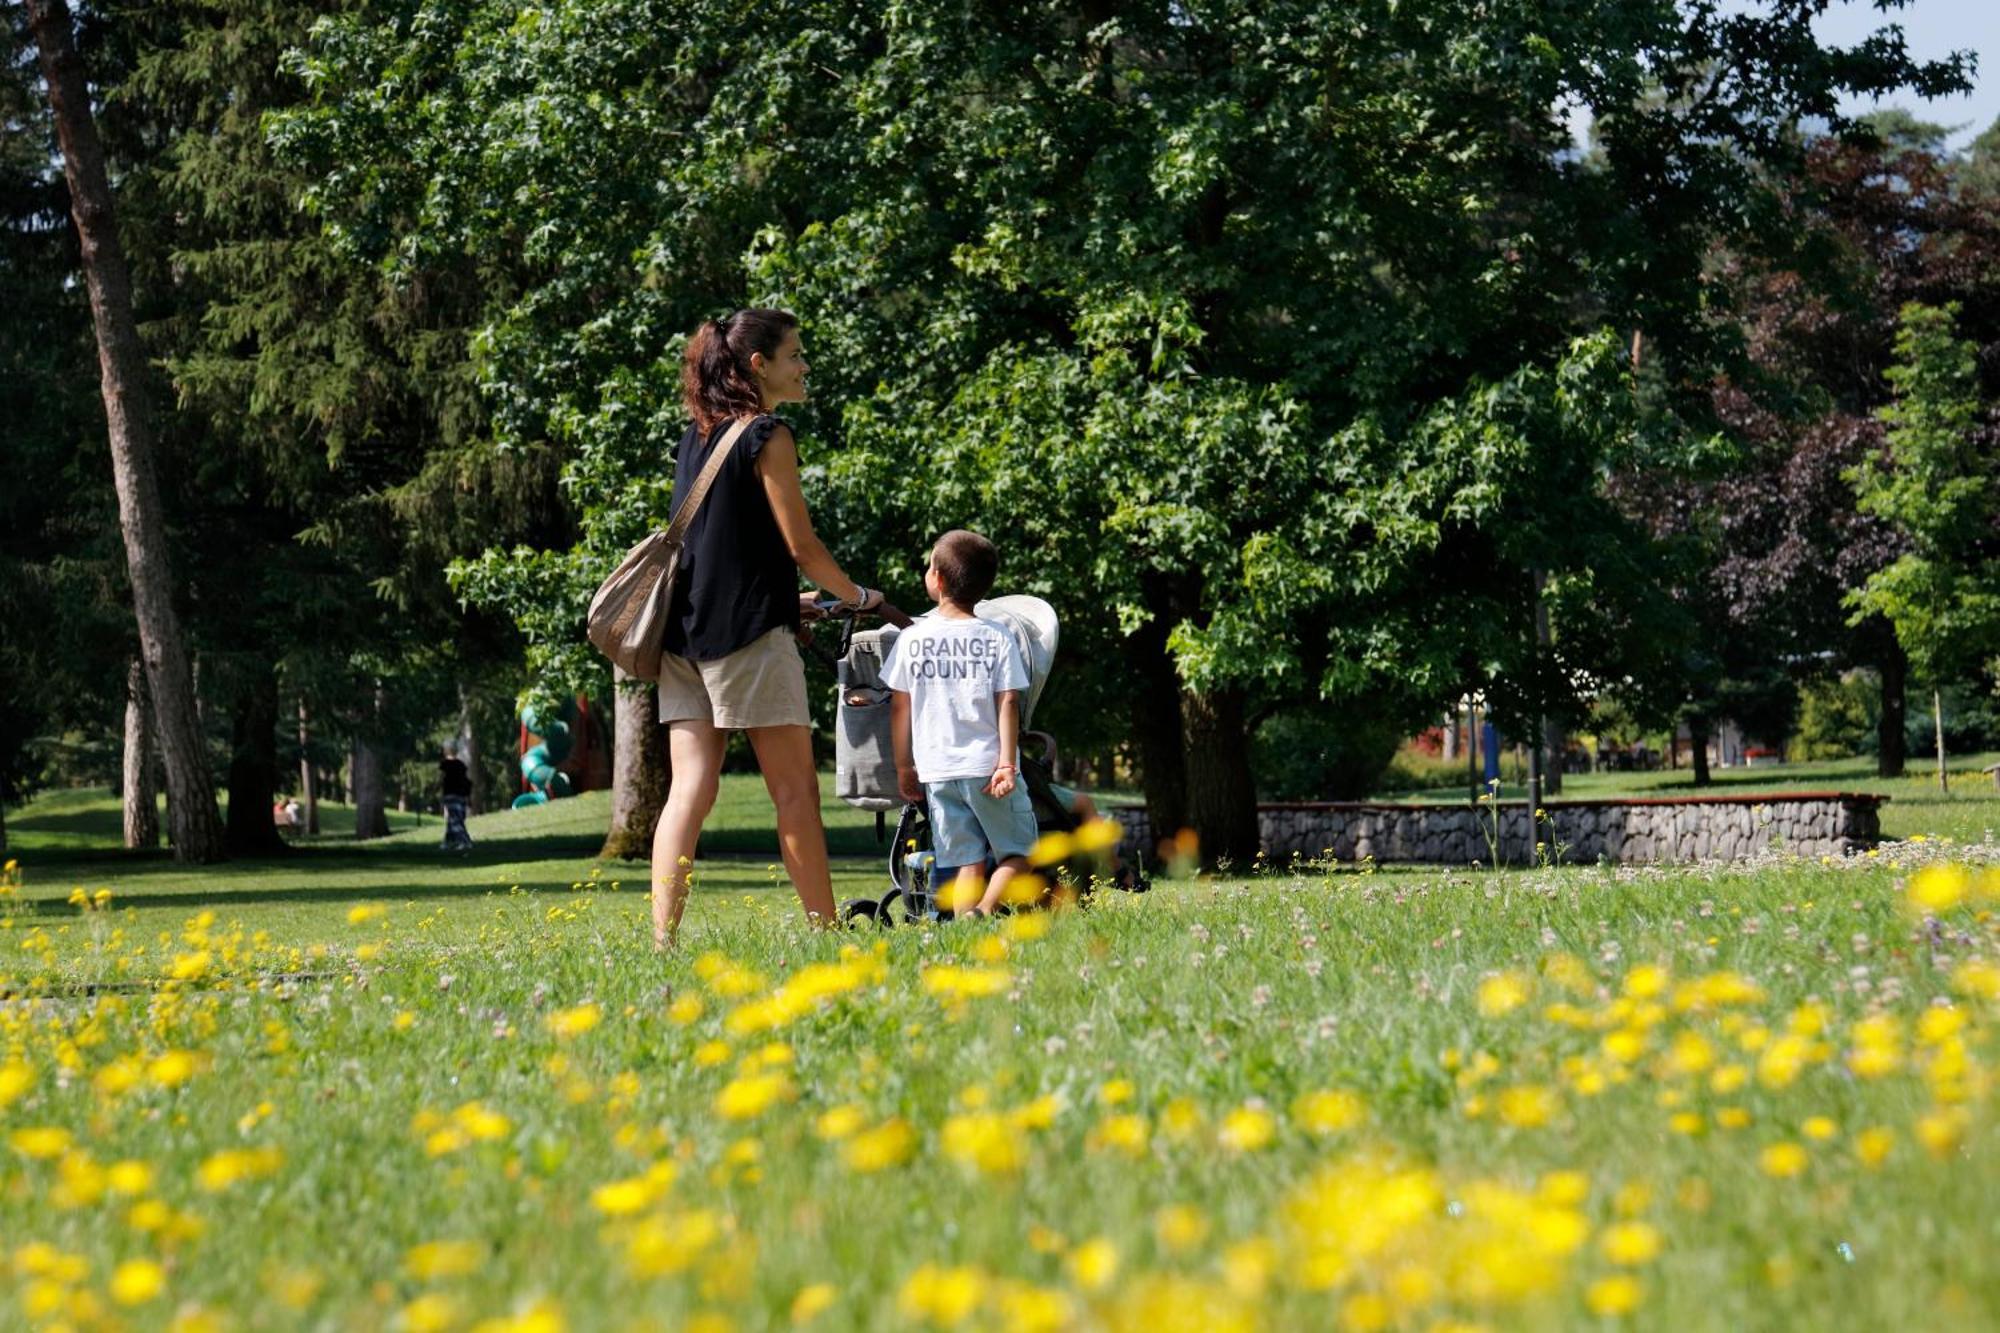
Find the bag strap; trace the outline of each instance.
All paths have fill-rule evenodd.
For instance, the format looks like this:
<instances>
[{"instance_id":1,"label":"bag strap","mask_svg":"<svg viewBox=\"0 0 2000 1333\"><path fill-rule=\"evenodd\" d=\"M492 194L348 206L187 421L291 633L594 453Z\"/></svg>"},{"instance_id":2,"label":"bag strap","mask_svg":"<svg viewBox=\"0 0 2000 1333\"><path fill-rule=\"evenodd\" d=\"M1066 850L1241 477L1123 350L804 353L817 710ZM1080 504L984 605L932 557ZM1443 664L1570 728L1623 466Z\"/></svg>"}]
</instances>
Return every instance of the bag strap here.
<instances>
[{"instance_id":1,"label":"bag strap","mask_svg":"<svg viewBox=\"0 0 2000 1333\"><path fill-rule=\"evenodd\" d=\"M669 545L680 544L725 461L744 432L757 418L738 419L713 449L680 505L671 517L666 533Z\"/></svg>"}]
</instances>

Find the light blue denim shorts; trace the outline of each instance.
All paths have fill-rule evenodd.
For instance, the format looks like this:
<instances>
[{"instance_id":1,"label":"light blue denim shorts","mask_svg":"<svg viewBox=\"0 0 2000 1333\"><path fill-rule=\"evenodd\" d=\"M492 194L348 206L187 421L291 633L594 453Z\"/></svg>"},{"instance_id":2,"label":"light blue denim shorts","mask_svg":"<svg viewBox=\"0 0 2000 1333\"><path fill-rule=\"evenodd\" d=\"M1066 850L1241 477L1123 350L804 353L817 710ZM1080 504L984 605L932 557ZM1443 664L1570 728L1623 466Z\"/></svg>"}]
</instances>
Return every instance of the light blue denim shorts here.
<instances>
[{"instance_id":1,"label":"light blue denim shorts","mask_svg":"<svg viewBox=\"0 0 2000 1333\"><path fill-rule=\"evenodd\" d=\"M960 778L925 784L934 855L940 871L984 862L990 856L996 862L1011 856L1024 856L1036 842L1038 831L1025 786L1018 778L1012 793L1001 799L985 794L983 778Z\"/></svg>"}]
</instances>

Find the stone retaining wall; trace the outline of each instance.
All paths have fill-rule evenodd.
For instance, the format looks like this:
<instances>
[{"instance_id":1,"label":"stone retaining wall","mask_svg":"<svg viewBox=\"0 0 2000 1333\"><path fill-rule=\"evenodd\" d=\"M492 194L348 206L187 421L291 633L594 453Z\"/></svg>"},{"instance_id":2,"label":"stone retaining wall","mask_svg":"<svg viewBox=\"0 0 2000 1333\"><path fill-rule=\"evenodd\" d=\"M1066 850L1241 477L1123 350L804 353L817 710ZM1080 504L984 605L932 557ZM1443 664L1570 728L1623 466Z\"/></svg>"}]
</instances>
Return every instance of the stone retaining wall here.
<instances>
[{"instance_id":1,"label":"stone retaining wall","mask_svg":"<svg viewBox=\"0 0 2000 1333\"><path fill-rule=\"evenodd\" d=\"M1777 847L1805 856L1850 855L1880 841L1879 806L1887 797L1859 793L1807 792L1730 796L1545 803L1543 838L1557 844L1564 864L1682 862L1735 859ZM1266 856L1282 865L1296 857L1319 860L1398 862L1464 865L1493 858L1496 811L1490 806L1341 803L1267 804L1259 808L1260 837ZM1525 864L1536 860L1526 803L1503 803L1497 810L1497 852L1503 863ZM1143 807L1106 807L1125 826L1125 847L1157 850Z\"/></svg>"}]
</instances>

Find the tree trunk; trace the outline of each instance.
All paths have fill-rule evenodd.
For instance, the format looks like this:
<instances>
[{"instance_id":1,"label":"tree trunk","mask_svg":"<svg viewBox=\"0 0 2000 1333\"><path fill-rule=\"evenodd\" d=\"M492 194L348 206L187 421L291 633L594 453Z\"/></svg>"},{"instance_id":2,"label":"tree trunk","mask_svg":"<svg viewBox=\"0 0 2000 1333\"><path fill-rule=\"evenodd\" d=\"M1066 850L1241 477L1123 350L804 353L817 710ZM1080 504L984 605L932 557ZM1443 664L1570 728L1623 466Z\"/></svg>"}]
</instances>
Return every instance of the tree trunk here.
<instances>
[{"instance_id":1,"label":"tree trunk","mask_svg":"<svg viewBox=\"0 0 2000 1333\"><path fill-rule=\"evenodd\" d=\"M477 722L472 704L472 693L462 681L459 687L460 710L459 727L459 757L466 766L472 787L467 809L470 814L485 813L487 784L481 769Z\"/></svg>"},{"instance_id":2,"label":"tree trunk","mask_svg":"<svg viewBox=\"0 0 2000 1333\"><path fill-rule=\"evenodd\" d=\"M0 856L5 855L8 849L8 845L4 811L4 802L0 802Z\"/></svg>"},{"instance_id":3,"label":"tree trunk","mask_svg":"<svg viewBox=\"0 0 2000 1333\"><path fill-rule=\"evenodd\" d=\"M28 11L62 155L99 350L101 382L123 538L142 653L159 728L170 800L169 819L175 858L185 863L222 860L226 848L203 736L198 723L189 657L173 598L166 526L143 387L147 364L134 317L129 274L116 229L113 201L81 61L73 45L71 16L65 0L28 0Z\"/></svg>"},{"instance_id":4,"label":"tree trunk","mask_svg":"<svg viewBox=\"0 0 2000 1333\"><path fill-rule=\"evenodd\" d=\"M658 721L657 693L651 682L633 681L614 667L613 710L613 783L610 827L599 856L636 860L650 857L654 827L663 808L671 778L665 734Z\"/></svg>"},{"instance_id":5,"label":"tree trunk","mask_svg":"<svg viewBox=\"0 0 2000 1333\"><path fill-rule=\"evenodd\" d=\"M1938 784L1941 793L1948 793L1948 778L1946 764L1946 747L1942 725L1941 690L1933 689L1933 713L1936 755L1936 772Z\"/></svg>"},{"instance_id":6,"label":"tree trunk","mask_svg":"<svg viewBox=\"0 0 2000 1333\"><path fill-rule=\"evenodd\" d=\"M1697 714L1689 718L1693 782L1696 787L1705 787L1711 784L1711 779L1708 756L1709 720L1706 715Z\"/></svg>"},{"instance_id":7,"label":"tree trunk","mask_svg":"<svg viewBox=\"0 0 2000 1333\"><path fill-rule=\"evenodd\" d=\"M377 684L372 711L354 740L350 767L356 838L365 840L387 836L389 829L385 811L385 770L378 731L383 705L383 688Z\"/></svg>"},{"instance_id":8,"label":"tree trunk","mask_svg":"<svg viewBox=\"0 0 2000 1333\"><path fill-rule=\"evenodd\" d=\"M1163 580L1149 579L1145 597L1152 614L1146 623L1125 641L1125 659L1133 684L1131 695L1131 732L1152 835L1156 841L1168 839L1189 825L1187 756L1184 748L1181 686L1166 643L1176 617ZM1142 853L1150 858L1156 849L1145 848Z\"/></svg>"},{"instance_id":9,"label":"tree trunk","mask_svg":"<svg viewBox=\"0 0 2000 1333\"><path fill-rule=\"evenodd\" d=\"M1565 730L1559 722L1545 720L1543 734L1543 793L1545 797L1560 795L1563 787L1564 768L1567 750L1567 738Z\"/></svg>"},{"instance_id":10,"label":"tree trunk","mask_svg":"<svg viewBox=\"0 0 2000 1333\"><path fill-rule=\"evenodd\" d=\"M1905 771L1907 743L1907 701L1906 697L1908 660L1900 645L1891 634L1879 665L1882 693L1878 725L1878 777L1901 777Z\"/></svg>"},{"instance_id":11,"label":"tree trunk","mask_svg":"<svg viewBox=\"0 0 2000 1333\"><path fill-rule=\"evenodd\" d=\"M302 697L297 706L298 728L298 740L300 755L300 784L304 810L304 833L317 835L320 831L317 771L310 754L311 741L308 708Z\"/></svg>"},{"instance_id":12,"label":"tree trunk","mask_svg":"<svg viewBox=\"0 0 2000 1333\"><path fill-rule=\"evenodd\" d=\"M122 792L124 846L129 849L152 849L158 846L160 834L154 764L155 731L143 662L135 658L128 665L125 718Z\"/></svg>"},{"instance_id":13,"label":"tree trunk","mask_svg":"<svg viewBox=\"0 0 2000 1333\"><path fill-rule=\"evenodd\" d=\"M1186 786L1190 824L1199 838L1200 854L1205 864L1215 865L1225 859L1246 870L1258 851L1260 842L1243 693L1239 690L1218 690L1204 693L1188 692L1182 696L1186 762Z\"/></svg>"},{"instance_id":14,"label":"tree trunk","mask_svg":"<svg viewBox=\"0 0 2000 1333\"><path fill-rule=\"evenodd\" d=\"M227 839L231 853L237 855L272 855L283 851L284 845L273 820L278 773L276 734L280 704L275 670L268 664L261 664L236 699L232 729L232 754L228 775Z\"/></svg>"}]
</instances>

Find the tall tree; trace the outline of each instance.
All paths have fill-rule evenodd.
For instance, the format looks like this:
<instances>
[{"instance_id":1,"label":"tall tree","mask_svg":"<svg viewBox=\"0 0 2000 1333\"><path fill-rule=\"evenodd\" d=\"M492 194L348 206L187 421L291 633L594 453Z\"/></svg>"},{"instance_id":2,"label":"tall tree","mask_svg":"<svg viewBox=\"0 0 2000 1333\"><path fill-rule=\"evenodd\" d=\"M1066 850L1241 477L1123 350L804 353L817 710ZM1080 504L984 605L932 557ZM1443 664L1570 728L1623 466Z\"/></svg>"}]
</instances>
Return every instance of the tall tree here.
<instances>
[{"instance_id":1,"label":"tall tree","mask_svg":"<svg viewBox=\"0 0 2000 1333\"><path fill-rule=\"evenodd\" d=\"M1759 652L1807 671L1872 666L1883 690L1876 743L1878 771L1890 777L1904 770L1906 657L1889 622L1877 614L1850 624L1850 596L1904 551L1907 539L1887 521L1858 507L1846 474L1883 448L1883 421L1899 313L1908 302L1960 303L1962 328L1984 349L1984 394L2000 391L2000 200L1960 188L1951 160L1900 139L1893 123L1851 138L1824 136L1809 144L1804 171L1782 183L1784 225L1733 238L1712 264L1717 312L1743 329L1743 356L1713 383L1714 418L1735 447L1726 467L1691 479L1656 477L1643 487L1653 503L1708 527L1713 556L1700 578L1720 609L1710 644L1760 643Z\"/></svg>"},{"instance_id":2,"label":"tall tree","mask_svg":"<svg viewBox=\"0 0 2000 1333\"><path fill-rule=\"evenodd\" d=\"M161 500L144 389L145 359L133 313L131 285L117 228L112 195L65 0L30 0L28 10L62 154L100 354L100 374L134 608L149 686L159 724L168 793L170 826L176 859L189 862L219 861L224 853L224 839L195 702L191 661L175 603L164 508Z\"/></svg>"},{"instance_id":3,"label":"tall tree","mask_svg":"<svg viewBox=\"0 0 2000 1333\"><path fill-rule=\"evenodd\" d=\"M1909 550L1872 576L1852 599L1858 615L1879 614L1890 622L1918 677L1931 685L1939 788L1948 790L1941 696L1944 685L1971 676L1986 660L2000 655L2000 446L1978 388L1976 345L1955 335L1956 305L1935 308L1913 303L1902 311L1889 378L1896 398L1879 413L1887 428L1884 456L1864 458L1852 475L1860 507L1888 522L1908 540Z\"/></svg>"},{"instance_id":4,"label":"tall tree","mask_svg":"<svg viewBox=\"0 0 2000 1333\"><path fill-rule=\"evenodd\" d=\"M1673 360L1679 392L1704 383L1714 341L1703 319L1704 266L1713 234L1764 199L1753 164L1791 158L1799 115L1832 113L1841 90L1961 86L1958 65L1915 66L1895 39L1827 53L1797 5L1740 15L1652 0L1582 13L1524 0L1391 4L906 5L893 10L789 0L750 23L720 1L607 0L536 8L473 3L416 23L352 21L322 27L305 59L323 104L279 126L286 147L319 165L317 199L344 242L410 275L465 250L520 253L525 286L483 344L498 434L558 446L651 485L675 417L677 340L701 316L746 300L791 304L804 315L822 407L805 423L818 511L854 568L905 569L938 528L971 522L1008 535L1009 585L1051 596L1065 618L1067 688L1091 702L1128 701L1156 817L1192 821L1212 854L1246 855L1255 836L1248 728L1275 706L1308 704L1417 719L1476 683L1534 717L1559 707L1563 684L1636 608L1572 533L1618 538L1622 565L1644 569L1644 533L1598 502L1594 485L1609 455L1639 438L1619 416L1631 394L1597 329L1644 327ZM574 638L588 560L550 581L561 634ZM1573 101L1596 114L1602 156L1580 161L1556 108ZM1536 642L1530 568L1546 568L1557 607L1546 652ZM1582 456L1572 463L1532 427L1546 421ZM1581 496L1582 522L1551 508L1556 495ZM563 562L515 552L522 576Z\"/></svg>"}]
</instances>

